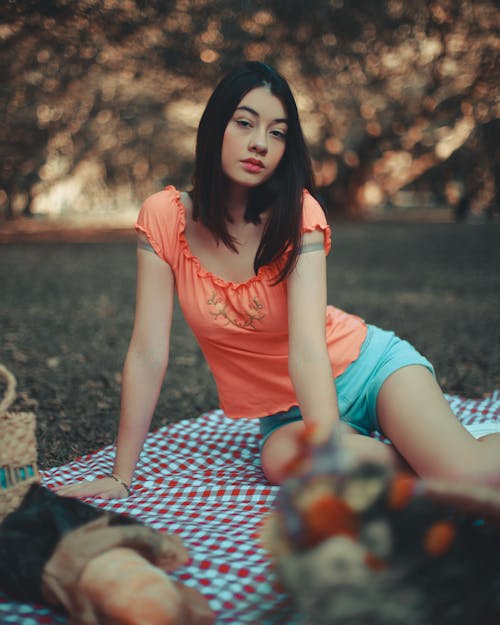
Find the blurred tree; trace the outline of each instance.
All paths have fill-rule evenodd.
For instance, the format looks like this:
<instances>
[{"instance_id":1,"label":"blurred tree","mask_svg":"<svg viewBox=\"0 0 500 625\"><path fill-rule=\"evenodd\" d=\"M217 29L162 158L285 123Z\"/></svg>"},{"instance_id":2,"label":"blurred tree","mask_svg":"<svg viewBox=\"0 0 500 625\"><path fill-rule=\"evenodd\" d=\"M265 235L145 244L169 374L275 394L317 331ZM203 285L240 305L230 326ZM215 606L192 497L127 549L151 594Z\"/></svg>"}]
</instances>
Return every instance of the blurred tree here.
<instances>
[{"instance_id":1,"label":"blurred tree","mask_svg":"<svg viewBox=\"0 0 500 625\"><path fill-rule=\"evenodd\" d=\"M223 71L243 58L260 59L275 65L288 77L296 93L319 184L328 205L356 218L371 214L389 201L397 202L401 189L413 185L457 206L466 199L473 212L483 213L498 198L498 142L493 141L499 115L497 54L500 13L493 1L421 0L310 0L237 0L9 0L0 7L0 60L2 67L0 106L0 214L7 216L40 212L57 215L73 211L114 210L117 214L168 181L181 186L189 185L196 126L209 92Z\"/></svg>"}]
</instances>

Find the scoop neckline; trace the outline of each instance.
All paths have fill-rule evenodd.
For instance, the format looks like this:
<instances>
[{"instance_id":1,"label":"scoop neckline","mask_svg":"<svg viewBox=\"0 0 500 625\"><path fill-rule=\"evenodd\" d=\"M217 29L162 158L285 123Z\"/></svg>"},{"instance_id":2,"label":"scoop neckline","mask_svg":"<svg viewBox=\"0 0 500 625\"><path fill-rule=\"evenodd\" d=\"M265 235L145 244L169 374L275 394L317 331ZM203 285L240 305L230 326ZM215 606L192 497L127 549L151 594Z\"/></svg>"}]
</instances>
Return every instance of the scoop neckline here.
<instances>
[{"instance_id":1,"label":"scoop neckline","mask_svg":"<svg viewBox=\"0 0 500 625\"><path fill-rule=\"evenodd\" d=\"M259 267L257 274L242 282L237 282L225 279L215 274L206 268L198 257L192 251L187 240L185 233L187 225L187 209L181 198L182 192L173 186L169 186L165 189L175 191L175 199L179 209L180 221L179 238L184 255L195 265L198 275L203 278L208 278L220 286L235 288L235 289L249 286L256 282L261 282L263 277L270 272L269 266L263 266Z\"/></svg>"}]
</instances>

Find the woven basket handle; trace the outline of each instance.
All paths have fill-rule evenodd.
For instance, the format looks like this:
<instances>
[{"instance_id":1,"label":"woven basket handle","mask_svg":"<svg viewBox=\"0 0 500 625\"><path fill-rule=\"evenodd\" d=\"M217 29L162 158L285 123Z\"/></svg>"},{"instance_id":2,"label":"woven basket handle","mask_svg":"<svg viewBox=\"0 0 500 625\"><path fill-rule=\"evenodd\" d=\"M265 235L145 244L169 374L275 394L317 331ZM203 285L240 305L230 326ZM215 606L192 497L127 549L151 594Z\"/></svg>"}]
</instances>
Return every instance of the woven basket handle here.
<instances>
[{"instance_id":1,"label":"woven basket handle","mask_svg":"<svg viewBox=\"0 0 500 625\"><path fill-rule=\"evenodd\" d=\"M0 373L5 379L7 383L7 386L4 397L0 403L0 418L6 412L15 399L16 395L16 380L14 376L5 366L0 364Z\"/></svg>"}]
</instances>

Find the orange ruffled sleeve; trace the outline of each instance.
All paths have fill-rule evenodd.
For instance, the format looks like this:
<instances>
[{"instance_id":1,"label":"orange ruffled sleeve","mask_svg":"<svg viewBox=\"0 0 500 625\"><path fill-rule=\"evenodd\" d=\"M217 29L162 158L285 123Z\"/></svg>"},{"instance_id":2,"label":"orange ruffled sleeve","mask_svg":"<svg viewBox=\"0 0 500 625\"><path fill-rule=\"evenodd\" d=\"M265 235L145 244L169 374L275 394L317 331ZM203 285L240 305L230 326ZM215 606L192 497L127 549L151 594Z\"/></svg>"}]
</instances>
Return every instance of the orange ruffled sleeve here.
<instances>
[{"instance_id":1,"label":"orange ruffled sleeve","mask_svg":"<svg viewBox=\"0 0 500 625\"><path fill-rule=\"evenodd\" d=\"M149 242L158 256L172 266L175 261L179 239L179 230L181 223L181 217L179 207L179 193L174 187L170 186L163 190L148 197L144 202L140 210L135 226L136 230L145 234Z\"/></svg>"},{"instance_id":2,"label":"orange ruffled sleeve","mask_svg":"<svg viewBox=\"0 0 500 625\"><path fill-rule=\"evenodd\" d=\"M303 209L303 215L302 232L311 232L317 230L321 230L324 234L324 247L326 256L330 252L331 246L331 229L328 223L324 210L316 199L307 191L304 192Z\"/></svg>"}]
</instances>

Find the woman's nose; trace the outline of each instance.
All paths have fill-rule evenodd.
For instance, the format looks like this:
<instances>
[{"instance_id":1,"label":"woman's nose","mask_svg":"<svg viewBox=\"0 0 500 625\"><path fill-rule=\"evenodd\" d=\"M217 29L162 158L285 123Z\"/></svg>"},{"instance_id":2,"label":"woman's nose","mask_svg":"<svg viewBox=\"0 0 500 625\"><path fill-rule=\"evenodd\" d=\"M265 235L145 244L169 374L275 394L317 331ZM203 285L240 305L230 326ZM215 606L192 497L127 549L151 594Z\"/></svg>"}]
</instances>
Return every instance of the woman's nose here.
<instances>
[{"instance_id":1,"label":"woman's nose","mask_svg":"<svg viewBox=\"0 0 500 625\"><path fill-rule=\"evenodd\" d=\"M265 132L258 129L256 129L252 136L251 141L250 147L251 151L254 151L260 153L267 153L268 148L267 141L267 137Z\"/></svg>"}]
</instances>

